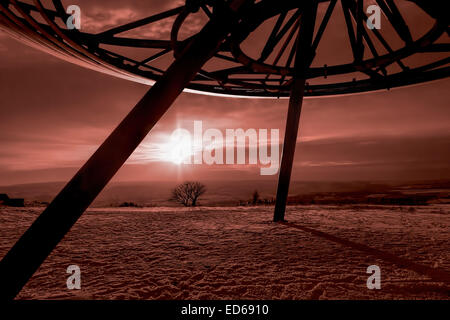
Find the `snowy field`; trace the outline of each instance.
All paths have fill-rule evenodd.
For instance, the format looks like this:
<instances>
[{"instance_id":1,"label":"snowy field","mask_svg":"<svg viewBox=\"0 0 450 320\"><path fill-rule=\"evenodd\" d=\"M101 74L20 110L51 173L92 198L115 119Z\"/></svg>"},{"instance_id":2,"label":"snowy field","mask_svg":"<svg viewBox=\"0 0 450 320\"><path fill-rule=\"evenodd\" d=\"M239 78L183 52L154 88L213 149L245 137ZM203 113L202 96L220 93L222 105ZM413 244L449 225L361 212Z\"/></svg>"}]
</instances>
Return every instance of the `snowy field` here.
<instances>
[{"instance_id":1,"label":"snowy field","mask_svg":"<svg viewBox=\"0 0 450 320\"><path fill-rule=\"evenodd\" d=\"M450 285L446 276L450 271L450 205L431 205L425 207L317 206L289 207L287 214L288 224L270 223L273 209L269 207L184 208L92 209L85 213L25 287L17 298L24 299L449 299ZM4 255L42 210L42 208L5 208L0 208L0 258ZM81 290L67 290L66 285L66 268L73 263L81 268ZM366 285L368 265L378 265L381 269L381 290L368 290ZM407 262L400 267L394 263L397 258Z\"/></svg>"}]
</instances>

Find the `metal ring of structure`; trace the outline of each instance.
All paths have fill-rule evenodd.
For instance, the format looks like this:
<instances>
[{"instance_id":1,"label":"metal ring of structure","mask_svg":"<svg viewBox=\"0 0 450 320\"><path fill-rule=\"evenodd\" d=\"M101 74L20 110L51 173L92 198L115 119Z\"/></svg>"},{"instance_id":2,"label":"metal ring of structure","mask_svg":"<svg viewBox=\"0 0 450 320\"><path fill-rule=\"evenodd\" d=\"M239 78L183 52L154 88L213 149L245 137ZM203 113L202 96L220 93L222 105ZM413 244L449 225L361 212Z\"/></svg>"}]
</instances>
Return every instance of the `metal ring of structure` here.
<instances>
[{"instance_id":1,"label":"metal ring of structure","mask_svg":"<svg viewBox=\"0 0 450 320\"><path fill-rule=\"evenodd\" d=\"M337 74L348 73L367 70L374 67L384 67L394 62L400 57L404 57L416 53L422 48L438 39L446 30L446 26L440 25L437 21L432 29L424 36L418 40L411 43L411 47L398 49L394 53L376 57L370 60L362 61L353 64L329 66L326 68L328 75ZM292 75L294 68L292 67L288 67L276 66L271 64L263 63L248 56L241 49L239 43L232 41L231 44L231 51L236 59L256 73L262 73L287 76L288 75ZM325 67L321 68L312 68L310 77L319 77L325 75Z\"/></svg>"},{"instance_id":2,"label":"metal ring of structure","mask_svg":"<svg viewBox=\"0 0 450 320\"><path fill-rule=\"evenodd\" d=\"M414 42L411 37L407 40L407 45L395 51L390 50L390 53L367 60L356 61L345 65L326 66L318 68L311 67L307 79L356 72L361 72L369 74L373 77L372 81L383 85L383 81L388 89L392 86L389 85L391 79L397 79L400 73L392 75L388 77L383 77L374 73L370 74L373 68L382 69L402 58L405 58L421 51L425 52L427 47L438 39L443 34L447 31L448 24L441 21L436 21L433 27L422 37ZM260 25L266 20L274 16L269 13L264 11L267 7L262 7L263 1L259 3L262 9L251 17L255 17L260 21L249 23L246 31L242 32L237 39L233 38L231 42L231 51L234 57L245 66L250 69L255 73L261 73L269 75L277 75L285 77L293 74L294 68L290 66L283 67L265 63L252 58L244 53L240 45L250 33L254 31L255 27ZM416 77L415 71L423 71L427 68L412 69L404 67L403 73ZM367 81L351 81L355 88L360 86L364 87ZM283 11L287 11L297 8L288 6L283 8L276 8L280 11L275 14L282 14ZM444 65L449 63L449 57L438 62ZM331 0L329 6L332 10L337 1ZM299 21L301 15L294 15L290 18L297 18L294 20ZM313 91L319 86L310 86L308 90ZM440 65L435 63L430 68ZM339 84L332 85L336 87L340 85ZM364 14L365 22L367 18ZM291 35L295 34L292 31ZM449 68L446 68L447 73ZM286 85L286 92L288 88Z\"/></svg>"},{"instance_id":3,"label":"metal ring of structure","mask_svg":"<svg viewBox=\"0 0 450 320\"><path fill-rule=\"evenodd\" d=\"M95 34L62 28L68 16L60 0L52 0L53 8L44 7L40 0L33 0L33 5L17 0L2 0L0 4L0 27L20 40L63 59L82 66L132 81L151 85L161 77L165 70L156 64L159 58L172 52L174 58L190 39L178 41L178 33L188 15L199 10L205 11L209 18L214 17L207 7L214 8L218 1L191 0L184 6L179 7ZM404 47L393 50L379 31L373 31L375 37L386 48L387 54L379 54L373 44L368 30L359 28L368 17L361 10L361 0L340 0L352 46L353 60L346 64L310 68L308 74L309 80L360 72L366 79L350 78L346 81L322 84L308 84L305 96L322 96L357 93L409 85L444 78L450 75L449 59L450 43L439 43L438 39L449 30L447 15L439 13L440 2L428 3L424 0L411 0L427 15L435 20L434 26L419 39L413 39L406 23L393 0L376 0L396 32L404 42ZM233 64L233 67L215 70L201 70L186 90L209 94L258 97L279 97L288 96L293 68L290 64L282 66L259 59L254 59L245 53L242 44L249 35L270 18L278 18L280 29L295 36L301 16L301 2L293 0L262 0L253 4L241 19L239 28L231 34L213 58ZM117 36L118 34L176 16L169 39L144 39ZM106 49L102 46L157 49L161 51L141 61L122 55L112 49ZM406 67L402 60L423 52L439 52L447 56L424 65ZM323 5L327 5L327 11L320 23L313 46L315 51L338 0L316 0ZM385 69L393 64L398 64L402 71L390 74ZM365 49L371 51L373 57L366 59L361 58ZM286 12L297 10L284 25ZM38 13L44 22L36 20L32 15ZM291 61L295 51L290 50Z\"/></svg>"}]
</instances>

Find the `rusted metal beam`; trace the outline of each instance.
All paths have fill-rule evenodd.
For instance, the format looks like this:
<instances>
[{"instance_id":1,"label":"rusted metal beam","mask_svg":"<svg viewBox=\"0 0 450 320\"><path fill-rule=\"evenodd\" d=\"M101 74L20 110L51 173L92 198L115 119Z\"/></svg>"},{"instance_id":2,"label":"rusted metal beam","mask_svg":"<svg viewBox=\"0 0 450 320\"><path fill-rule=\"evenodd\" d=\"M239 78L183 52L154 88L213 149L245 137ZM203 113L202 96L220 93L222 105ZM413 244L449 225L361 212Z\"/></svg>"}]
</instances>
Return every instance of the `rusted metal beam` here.
<instances>
[{"instance_id":1,"label":"rusted metal beam","mask_svg":"<svg viewBox=\"0 0 450 320\"><path fill-rule=\"evenodd\" d=\"M265 61L272 51L274 46L273 43L286 17L287 12L282 12L279 16L265 45L263 49L259 60L261 61Z\"/></svg>"},{"instance_id":2,"label":"rusted metal beam","mask_svg":"<svg viewBox=\"0 0 450 320\"><path fill-rule=\"evenodd\" d=\"M13 299L88 207L168 109L182 91L195 76L201 68L215 53L228 34L232 31L232 27L238 20L237 15L249 0L234 0L229 2L229 6L221 7L193 41L186 47L178 59L171 65L160 79L146 94L99 148L29 228L0 262L0 300L6 300Z\"/></svg>"},{"instance_id":3,"label":"rusted metal beam","mask_svg":"<svg viewBox=\"0 0 450 320\"><path fill-rule=\"evenodd\" d=\"M314 39L313 44L312 46L314 51L316 50L319 44L328 23L330 19L334 9L337 2L337 0L331 0L329 6L328 4L327 10L323 18L316 35Z\"/></svg>"}]
</instances>

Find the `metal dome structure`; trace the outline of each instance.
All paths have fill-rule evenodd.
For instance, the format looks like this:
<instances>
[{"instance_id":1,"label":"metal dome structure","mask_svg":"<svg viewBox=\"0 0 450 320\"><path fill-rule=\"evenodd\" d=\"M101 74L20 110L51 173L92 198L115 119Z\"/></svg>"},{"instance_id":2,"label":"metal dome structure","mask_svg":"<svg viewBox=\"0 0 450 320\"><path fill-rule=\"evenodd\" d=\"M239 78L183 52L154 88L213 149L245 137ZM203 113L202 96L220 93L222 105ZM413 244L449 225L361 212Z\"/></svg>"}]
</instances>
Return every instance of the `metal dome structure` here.
<instances>
[{"instance_id":1,"label":"metal dome structure","mask_svg":"<svg viewBox=\"0 0 450 320\"><path fill-rule=\"evenodd\" d=\"M152 86L148 92L19 240L0 263L1 285L0 298L13 299L33 274L131 154L182 91L235 97L266 98L290 97L274 220L283 222L287 198L303 97L352 94L405 86L444 78L450 75L449 17L443 10L445 1L407 0L365 0L379 7L384 16L383 29L367 28L369 17L361 0L186 0L185 5L149 15L128 23L99 31L68 29L66 23L69 15L60 0L0 0L0 28L21 41L72 63L114 76ZM335 49L326 44L326 36L330 37L330 27L332 36L340 35L342 48L347 47L348 56L344 59L331 59L321 53ZM425 27L419 30L401 10L401 4L414 5ZM161 26L170 25L170 32L148 34L142 29ZM342 22L333 24L333 17L339 5Z\"/></svg>"},{"instance_id":2,"label":"metal dome structure","mask_svg":"<svg viewBox=\"0 0 450 320\"><path fill-rule=\"evenodd\" d=\"M91 33L76 29L68 30L65 24L69 16L60 0L51 1L52 5L44 6L41 1L29 1L33 4L15 0L1 3L0 27L15 37L51 54L79 65L119 77L150 85L154 84L165 73L165 66L158 62L164 56L177 56L193 36L181 39L180 32L191 15L200 16L199 9L204 16L195 18L204 23L212 17L218 1L207 0L187 1L186 5L178 7L96 33ZM371 91L408 85L446 77L449 73L448 56L428 63L414 63L409 65L404 61L416 54L435 52L448 52L450 44L439 41L440 37L448 31L448 17L440 13L438 4L443 1L415 1L422 11L423 17L434 20L427 31L415 36L393 0L382 0L372 1L379 5L389 24L382 29L368 30L365 26L369 17L362 7L363 1L345 0L341 2L346 30L339 30L348 34L347 43L341 45L350 47L352 55L348 61L332 65L325 60L323 65L309 68L306 79L311 82L318 78L349 75L338 80L332 80L327 83L309 85L304 96L319 96ZM234 30L209 60L222 68L202 68L186 88L191 91L221 95L259 97L289 97L294 70L295 36L298 32L303 9L300 1L286 1L262 0L252 4L243 14ZM323 14L315 23L316 33L311 46L313 57L318 48L331 17L337 6L337 0L319 0L318 4ZM140 37L137 31L149 26L162 23L172 24L170 33L163 39L149 39ZM242 44L262 25L268 33L262 35L262 47L255 58L247 54ZM139 60L130 54L123 53L124 49L130 51L134 49L148 49L148 57ZM396 33L401 43L390 43L384 33ZM397 68L388 68L394 64Z\"/></svg>"}]
</instances>

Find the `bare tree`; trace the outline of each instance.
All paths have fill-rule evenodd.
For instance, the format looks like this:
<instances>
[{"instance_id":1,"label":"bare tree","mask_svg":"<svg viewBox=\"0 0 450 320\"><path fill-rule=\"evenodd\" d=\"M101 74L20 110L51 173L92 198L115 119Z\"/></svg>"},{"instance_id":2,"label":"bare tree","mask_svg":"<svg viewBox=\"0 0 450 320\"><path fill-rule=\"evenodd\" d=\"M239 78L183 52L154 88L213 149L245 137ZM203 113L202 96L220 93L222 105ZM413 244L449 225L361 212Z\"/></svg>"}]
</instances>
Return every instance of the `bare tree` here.
<instances>
[{"instance_id":1,"label":"bare tree","mask_svg":"<svg viewBox=\"0 0 450 320\"><path fill-rule=\"evenodd\" d=\"M187 207L188 206L196 206L198 198L206 192L206 186L199 182L192 182L188 181L181 184L176 187L172 192L172 196L171 200L178 202L182 204Z\"/></svg>"}]
</instances>

